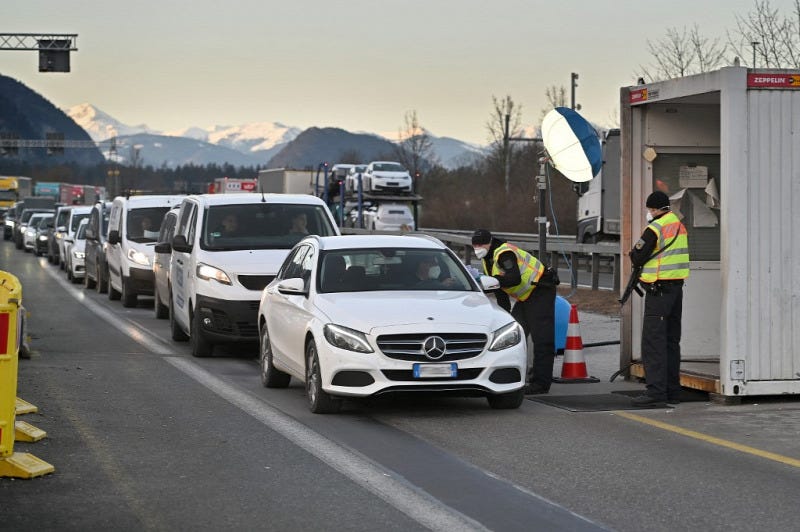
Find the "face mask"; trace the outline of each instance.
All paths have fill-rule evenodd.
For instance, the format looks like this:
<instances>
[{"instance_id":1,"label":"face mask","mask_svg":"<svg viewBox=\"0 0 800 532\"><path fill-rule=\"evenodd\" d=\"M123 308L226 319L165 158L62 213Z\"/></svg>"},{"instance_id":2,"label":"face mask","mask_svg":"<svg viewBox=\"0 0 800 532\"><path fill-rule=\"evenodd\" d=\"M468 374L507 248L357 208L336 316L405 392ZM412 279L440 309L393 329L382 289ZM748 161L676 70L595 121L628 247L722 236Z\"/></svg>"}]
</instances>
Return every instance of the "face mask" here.
<instances>
[{"instance_id":1,"label":"face mask","mask_svg":"<svg viewBox=\"0 0 800 532\"><path fill-rule=\"evenodd\" d=\"M648 211L646 214L646 219L648 223L652 222L653 220L654 219L652 214Z\"/></svg>"},{"instance_id":2,"label":"face mask","mask_svg":"<svg viewBox=\"0 0 800 532\"><path fill-rule=\"evenodd\" d=\"M487 256L488 252L488 249L484 248L480 247L482 248L474 248L474 250L475 254L478 259L482 259Z\"/></svg>"},{"instance_id":3,"label":"face mask","mask_svg":"<svg viewBox=\"0 0 800 532\"><path fill-rule=\"evenodd\" d=\"M438 279L441 273L441 268L438 266L434 266L429 269L429 274L428 272L429 279Z\"/></svg>"}]
</instances>

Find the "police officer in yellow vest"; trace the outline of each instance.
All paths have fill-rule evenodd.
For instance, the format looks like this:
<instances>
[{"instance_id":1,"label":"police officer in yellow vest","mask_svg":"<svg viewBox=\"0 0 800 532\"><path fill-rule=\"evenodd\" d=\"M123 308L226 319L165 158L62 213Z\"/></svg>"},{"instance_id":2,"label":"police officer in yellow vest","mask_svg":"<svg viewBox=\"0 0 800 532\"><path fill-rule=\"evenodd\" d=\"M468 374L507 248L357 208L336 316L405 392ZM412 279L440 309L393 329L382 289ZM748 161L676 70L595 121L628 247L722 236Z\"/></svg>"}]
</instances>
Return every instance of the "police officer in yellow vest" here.
<instances>
[{"instance_id":1,"label":"police officer in yellow vest","mask_svg":"<svg viewBox=\"0 0 800 532\"><path fill-rule=\"evenodd\" d=\"M472 244L477 258L481 259L484 274L493 276L499 281L502 292L497 293L498 304L512 315L524 329L526 335L531 334L534 355L533 366L527 376L526 394L543 394L548 393L552 380L553 366L555 354L554 330L555 324L555 299L558 280L557 275L531 254L502 240L493 237L488 230L479 229L472 235ZM510 299L516 302L511 310Z\"/></svg>"},{"instance_id":2,"label":"police officer in yellow vest","mask_svg":"<svg viewBox=\"0 0 800 532\"><path fill-rule=\"evenodd\" d=\"M654 191L646 200L649 224L629 254L635 267L643 266L639 280L646 293L643 322L641 351L646 377L646 393L632 399L633 405L641 407L659 407L679 403L680 393L680 350L683 282L689 275L689 254L686 228L671 210L668 196L664 192Z\"/></svg>"}]
</instances>

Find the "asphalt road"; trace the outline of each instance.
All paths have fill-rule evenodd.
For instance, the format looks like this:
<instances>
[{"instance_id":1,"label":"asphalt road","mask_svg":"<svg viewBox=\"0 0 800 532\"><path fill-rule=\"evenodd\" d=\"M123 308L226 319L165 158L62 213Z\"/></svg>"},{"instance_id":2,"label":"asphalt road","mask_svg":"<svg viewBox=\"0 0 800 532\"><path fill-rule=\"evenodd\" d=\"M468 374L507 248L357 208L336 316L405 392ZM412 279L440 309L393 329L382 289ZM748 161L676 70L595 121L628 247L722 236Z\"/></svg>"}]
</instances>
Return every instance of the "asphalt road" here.
<instances>
[{"instance_id":1,"label":"asphalt road","mask_svg":"<svg viewBox=\"0 0 800 532\"><path fill-rule=\"evenodd\" d=\"M230 350L208 359L192 359L187 345L169 341L168 321L154 319L150 300L143 297L138 308L128 309L78 285L69 285L58 268L0 241L0 267L21 278L25 306L30 312L31 360L20 360L18 396L38 406L40 412L18 417L48 432L48 438L35 443L16 443L14 451L29 452L57 467L55 473L30 480L0 479L0 529L9 530L376 530L567 530L796 529L796 507L800 481L800 404L790 401L727 407L703 403L683 403L676 408L639 411L626 418L623 412L573 412L527 400L518 411L494 411L480 398L396 397L348 404L339 416L310 415L301 385L294 383L288 390L267 390L261 386L254 351ZM591 385L554 385L551 394L597 393L642 387L634 382ZM596 337L618 324L581 318ZM724 441L749 446L743 450L722 445Z\"/></svg>"}]
</instances>

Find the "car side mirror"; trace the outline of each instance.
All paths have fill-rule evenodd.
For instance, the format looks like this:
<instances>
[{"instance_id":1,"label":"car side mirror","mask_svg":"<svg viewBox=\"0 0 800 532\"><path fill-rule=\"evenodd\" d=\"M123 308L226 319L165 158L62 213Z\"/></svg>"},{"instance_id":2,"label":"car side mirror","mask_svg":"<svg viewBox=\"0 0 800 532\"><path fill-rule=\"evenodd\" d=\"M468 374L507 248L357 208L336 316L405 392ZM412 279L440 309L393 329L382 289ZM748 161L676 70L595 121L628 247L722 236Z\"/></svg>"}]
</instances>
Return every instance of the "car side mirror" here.
<instances>
[{"instance_id":1,"label":"car side mirror","mask_svg":"<svg viewBox=\"0 0 800 532\"><path fill-rule=\"evenodd\" d=\"M480 282L481 287L484 291L488 291L495 290L500 288L500 283L495 277L486 275L481 275L479 279L479 284Z\"/></svg>"},{"instance_id":2,"label":"car side mirror","mask_svg":"<svg viewBox=\"0 0 800 532\"><path fill-rule=\"evenodd\" d=\"M305 281L301 278L292 278L280 281L277 286L278 292L289 295L305 295L308 293L305 287Z\"/></svg>"},{"instance_id":3,"label":"car side mirror","mask_svg":"<svg viewBox=\"0 0 800 532\"><path fill-rule=\"evenodd\" d=\"M171 253L172 247L171 243L169 242L159 242L161 243L157 243L154 247L154 252L162 254Z\"/></svg>"},{"instance_id":4,"label":"car side mirror","mask_svg":"<svg viewBox=\"0 0 800 532\"><path fill-rule=\"evenodd\" d=\"M74 239L71 237L68 236L64 238L64 242L69 243L74 243Z\"/></svg>"},{"instance_id":5,"label":"car side mirror","mask_svg":"<svg viewBox=\"0 0 800 532\"><path fill-rule=\"evenodd\" d=\"M67 230L66 226L58 226L56 229L57 232L61 232L62 233L67 232Z\"/></svg>"},{"instance_id":6,"label":"car side mirror","mask_svg":"<svg viewBox=\"0 0 800 532\"><path fill-rule=\"evenodd\" d=\"M91 228L87 227L85 231L85 239L88 240L96 240L96 237L93 230Z\"/></svg>"},{"instance_id":7,"label":"car side mirror","mask_svg":"<svg viewBox=\"0 0 800 532\"><path fill-rule=\"evenodd\" d=\"M172 241L172 250L184 253L189 253L192 251L192 247L187 241L184 235L176 235Z\"/></svg>"},{"instance_id":8,"label":"car side mirror","mask_svg":"<svg viewBox=\"0 0 800 532\"><path fill-rule=\"evenodd\" d=\"M120 235L118 230L113 230L109 232L107 240L109 244L114 245L120 243Z\"/></svg>"}]
</instances>

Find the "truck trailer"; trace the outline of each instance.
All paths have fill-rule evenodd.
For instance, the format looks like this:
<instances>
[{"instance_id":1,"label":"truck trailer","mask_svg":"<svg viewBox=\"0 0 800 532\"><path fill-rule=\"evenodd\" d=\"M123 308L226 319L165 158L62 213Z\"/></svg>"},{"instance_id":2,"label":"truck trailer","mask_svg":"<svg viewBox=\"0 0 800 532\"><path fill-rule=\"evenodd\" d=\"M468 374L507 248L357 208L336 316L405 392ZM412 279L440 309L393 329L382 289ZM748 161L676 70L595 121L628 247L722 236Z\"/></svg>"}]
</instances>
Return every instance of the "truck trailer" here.
<instances>
[{"instance_id":1,"label":"truck trailer","mask_svg":"<svg viewBox=\"0 0 800 532\"><path fill-rule=\"evenodd\" d=\"M257 192L272 193L297 194L311 194L313 189L314 172L307 170L294 170L283 168L278 169L268 169L259 171Z\"/></svg>"},{"instance_id":2,"label":"truck trailer","mask_svg":"<svg viewBox=\"0 0 800 532\"><path fill-rule=\"evenodd\" d=\"M0 176L0 208L8 209L21 199L32 195L32 179L28 177L16 176Z\"/></svg>"},{"instance_id":3,"label":"truck trailer","mask_svg":"<svg viewBox=\"0 0 800 532\"><path fill-rule=\"evenodd\" d=\"M574 185L576 191L579 195L578 202L576 242L594 244L601 240L618 240L620 235L620 129L611 129L603 136L602 147L603 165L600 173L586 184L580 183ZM584 190L581 185L589 185Z\"/></svg>"}]
</instances>

